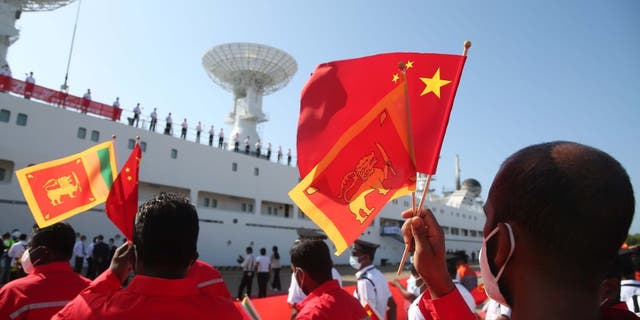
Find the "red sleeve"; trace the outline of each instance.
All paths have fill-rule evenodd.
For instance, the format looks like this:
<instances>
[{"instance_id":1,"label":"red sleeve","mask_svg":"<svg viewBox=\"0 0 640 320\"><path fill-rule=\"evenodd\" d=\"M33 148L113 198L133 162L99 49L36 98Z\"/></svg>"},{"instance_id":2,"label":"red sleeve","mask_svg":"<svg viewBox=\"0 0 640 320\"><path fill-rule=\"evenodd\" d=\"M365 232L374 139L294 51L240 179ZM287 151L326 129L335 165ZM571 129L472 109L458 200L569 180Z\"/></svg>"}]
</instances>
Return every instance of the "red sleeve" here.
<instances>
[{"instance_id":1,"label":"red sleeve","mask_svg":"<svg viewBox=\"0 0 640 320\"><path fill-rule=\"evenodd\" d=\"M88 319L92 313L92 306L99 305L103 305L105 300L110 296L117 292L121 287L120 279L109 269L108 269L91 282L89 286L51 318L52 320L65 319Z\"/></svg>"},{"instance_id":2,"label":"red sleeve","mask_svg":"<svg viewBox=\"0 0 640 320\"><path fill-rule=\"evenodd\" d=\"M425 314L427 311L433 319L448 320L475 320L477 319L464 300L456 288L452 292L442 297L435 299L429 299L427 294L423 296L418 305L420 310L427 320L429 315Z\"/></svg>"}]
</instances>

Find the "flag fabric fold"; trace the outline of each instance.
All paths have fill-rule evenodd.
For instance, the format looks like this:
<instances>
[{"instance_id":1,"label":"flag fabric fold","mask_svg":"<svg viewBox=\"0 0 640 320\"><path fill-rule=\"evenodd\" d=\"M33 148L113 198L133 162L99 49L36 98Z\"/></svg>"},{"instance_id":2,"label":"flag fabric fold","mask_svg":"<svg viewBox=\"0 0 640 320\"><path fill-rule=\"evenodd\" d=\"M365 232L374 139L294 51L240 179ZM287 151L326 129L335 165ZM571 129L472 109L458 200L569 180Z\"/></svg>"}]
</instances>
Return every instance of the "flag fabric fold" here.
<instances>
[{"instance_id":1,"label":"flag fabric fold","mask_svg":"<svg viewBox=\"0 0 640 320\"><path fill-rule=\"evenodd\" d=\"M362 234L385 204L392 199L406 194L415 189L416 172L435 173L441 147L454 98L466 56L420 53L388 53L355 59L332 62L319 65L303 89L298 130L298 166L303 180L290 191L289 195L299 208L327 234L334 244L337 256Z\"/></svg>"},{"instance_id":2,"label":"flag fabric fold","mask_svg":"<svg viewBox=\"0 0 640 320\"><path fill-rule=\"evenodd\" d=\"M403 62L406 66L406 78L408 89L408 98L410 102L413 140L416 146L415 150L416 168L419 173L435 174L440 150L466 57L459 55L424 53L404 53L381 54L359 58L325 63L318 66L303 89L301 103L297 140L298 165L301 177L306 176L312 169L325 156L332 146L346 130L387 94L399 79L398 63Z\"/></svg>"},{"instance_id":3,"label":"flag fabric fold","mask_svg":"<svg viewBox=\"0 0 640 320\"><path fill-rule=\"evenodd\" d=\"M16 175L24 196L37 224L42 228L64 220L89 209L105 201L115 177L116 165L113 141L99 144L79 153L62 158L24 168L16 171Z\"/></svg>"},{"instance_id":4,"label":"flag fabric fold","mask_svg":"<svg viewBox=\"0 0 640 320\"><path fill-rule=\"evenodd\" d=\"M108 197L106 201L105 210L108 217L123 234L128 239L132 239L134 221L138 206L138 188L139 166L142 155L140 147L137 142L128 158L111 187Z\"/></svg>"}]
</instances>

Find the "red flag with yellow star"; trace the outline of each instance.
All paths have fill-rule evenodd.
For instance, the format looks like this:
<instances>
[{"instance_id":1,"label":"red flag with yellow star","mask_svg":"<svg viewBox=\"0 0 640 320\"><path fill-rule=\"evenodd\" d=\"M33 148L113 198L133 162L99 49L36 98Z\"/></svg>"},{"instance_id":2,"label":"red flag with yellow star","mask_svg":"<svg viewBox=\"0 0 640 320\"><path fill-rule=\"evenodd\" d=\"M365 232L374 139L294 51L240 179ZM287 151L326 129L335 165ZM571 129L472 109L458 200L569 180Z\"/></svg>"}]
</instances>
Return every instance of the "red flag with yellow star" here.
<instances>
[{"instance_id":1,"label":"red flag with yellow star","mask_svg":"<svg viewBox=\"0 0 640 320\"><path fill-rule=\"evenodd\" d=\"M333 144L327 153L302 181L288 193L291 198L302 211L324 231L336 246L336 254L340 254L363 233L383 207L391 199L407 194L415 187L416 173L412 155L413 148L409 132L409 113L406 96L406 83L400 75L398 81L392 82L386 79L387 94L368 108L367 112L350 125ZM393 64L398 71L397 63Z\"/></svg>"},{"instance_id":2,"label":"red flag with yellow star","mask_svg":"<svg viewBox=\"0 0 640 320\"><path fill-rule=\"evenodd\" d=\"M128 159L122 168L116 179L112 185L106 203L105 211L109 218L123 234L128 239L132 239L134 221L138 206L138 187L139 165L141 158L141 149L137 142Z\"/></svg>"},{"instance_id":3,"label":"red flag with yellow star","mask_svg":"<svg viewBox=\"0 0 640 320\"><path fill-rule=\"evenodd\" d=\"M454 99L466 57L461 55L455 55L424 53L388 53L354 59L326 63L318 66L304 88L302 93L297 142L298 166L302 177L306 176L321 160L350 126L363 116L390 91L389 84L400 81L398 62L406 63L406 75L411 112L412 137L415 144L415 162L417 171L433 175L436 170L440 151Z\"/></svg>"}]
</instances>

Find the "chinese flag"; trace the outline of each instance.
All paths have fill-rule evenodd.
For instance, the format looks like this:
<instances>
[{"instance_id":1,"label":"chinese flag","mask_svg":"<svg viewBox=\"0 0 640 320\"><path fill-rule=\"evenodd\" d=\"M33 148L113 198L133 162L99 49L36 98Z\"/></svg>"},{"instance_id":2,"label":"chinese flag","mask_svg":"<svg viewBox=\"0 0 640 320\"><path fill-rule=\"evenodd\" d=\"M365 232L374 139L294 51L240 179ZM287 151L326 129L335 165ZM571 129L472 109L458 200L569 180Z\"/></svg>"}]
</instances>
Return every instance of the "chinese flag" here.
<instances>
[{"instance_id":1,"label":"chinese flag","mask_svg":"<svg viewBox=\"0 0 640 320\"><path fill-rule=\"evenodd\" d=\"M393 198L406 194L415 187L416 172L412 157L412 149L408 126L409 118L405 92L405 82L400 77L393 83L389 77L390 90L377 102L369 106L369 110L341 134L318 164L314 166L301 182L290 191L289 195L299 208L327 234L336 247L336 255L340 254L359 237L386 203ZM307 130L303 126L298 130Z\"/></svg>"},{"instance_id":2,"label":"chinese flag","mask_svg":"<svg viewBox=\"0 0 640 320\"><path fill-rule=\"evenodd\" d=\"M326 63L318 66L307 83L302 92L297 145L298 165L302 177L306 176L325 156L336 142L351 125L361 118L388 93L399 78L398 62L406 63L406 78L411 111L412 138L416 146L415 151L416 171L431 174L435 173L442 143L466 56L425 53L389 53L348 60Z\"/></svg>"},{"instance_id":3,"label":"chinese flag","mask_svg":"<svg viewBox=\"0 0 640 320\"><path fill-rule=\"evenodd\" d=\"M17 178L27 203L35 220L40 227L45 227L61 221L91 208L105 201L114 178L116 170L116 166L113 143L110 141L99 144L84 151L73 155L21 169L16 171Z\"/></svg>"},{"instance_id":4,"label":"chinese flag","mask_svg":"<svg viewBox=\"0 0 640 320\"><path fill-rule=\"evenodd\" d=\"M123 234L128 239L132 239L134 221L138 206L138 187L139 165L141 158L141 149L137 142L128 159L122 168L111 188L106 201L106 213L109 218Z\"/></svg>"}]
</instances>

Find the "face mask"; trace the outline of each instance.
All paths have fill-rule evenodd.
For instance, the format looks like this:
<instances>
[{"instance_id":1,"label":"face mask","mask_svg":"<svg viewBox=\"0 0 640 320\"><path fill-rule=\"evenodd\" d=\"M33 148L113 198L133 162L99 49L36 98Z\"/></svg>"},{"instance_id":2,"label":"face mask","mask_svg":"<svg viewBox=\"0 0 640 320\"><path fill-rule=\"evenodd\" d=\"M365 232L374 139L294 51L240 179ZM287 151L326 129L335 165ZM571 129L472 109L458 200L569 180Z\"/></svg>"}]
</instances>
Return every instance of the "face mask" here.
<instances>
[{"instance_id":1,"label":"face mask","mask_svg":"<svg viewBox=\"0 0 640 320\"><path fill-rule=\"evenodd\" d=\"M23 254L21 258L21 263L23 270L26 274L31 274L33 270L33 265L30 259L29 249L26 249Z\"/></svg>"},{"instance_id":2,"label":"face mask","mask_svg":"<svg viewBox=\"0 0 640 320\"><path fill-rule=\"evenodd\" d=\"M483 240L482 247L479 254L480 270L486 293L489 297L501 304L510 307L500 290L498 283L504 271L507 264L515 249L515 241L512 229L508 223L504 223L504 224L509 232L510 246L510 251L504 263L496 276L494 276L489 266L486 250L486 242L494 235L498 232L499 228L497 227L485 238Z\"/></svg>"},{"instance_id":3,"label":"face mask","mask_svg":"<svg viewBox=\"0 0 640 320\"><path fill-rule=\"evenodd\" d=\"M354 256L350 256L349 261L350 266L353 268L357 270L360 270L361 266L361 264L358 259L358 257Z\"/></svg>"},{"instance_id":4,"label":"face mask","mask_svg":"<svg viewBox=\"0 0 640 320\"><path fill-rule=\"evenodd\" d=\"M303 272L302 269L296 267L294 276L296 280L297 283L298 281L298 285L303 292L303 293L308 294L304 291L303 282L304 284L304 280L302 277L298 276L298 274ZM299 279L302 278L302 281Z\"/></svg>"}]
</instances>

